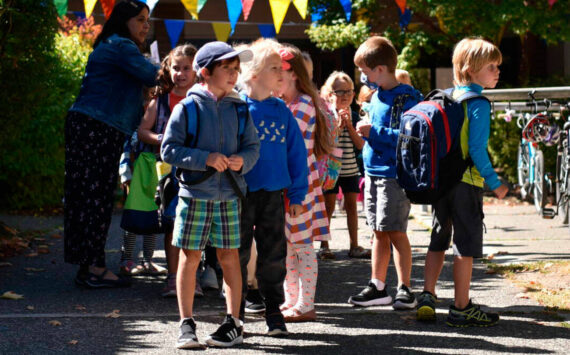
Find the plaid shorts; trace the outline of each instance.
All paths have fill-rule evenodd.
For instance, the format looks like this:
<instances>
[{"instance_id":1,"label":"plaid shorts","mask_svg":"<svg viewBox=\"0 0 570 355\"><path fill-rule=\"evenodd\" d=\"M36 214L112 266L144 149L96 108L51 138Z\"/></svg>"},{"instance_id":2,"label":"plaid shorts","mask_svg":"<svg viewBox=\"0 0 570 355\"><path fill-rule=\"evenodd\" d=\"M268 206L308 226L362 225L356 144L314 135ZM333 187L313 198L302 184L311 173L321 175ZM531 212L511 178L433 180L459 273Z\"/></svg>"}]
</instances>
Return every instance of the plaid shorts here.
<instances>
[{"instance_id":1,"label":"plaid shorts","mask_svg":"<svg viewBox=\"0 0 570 355\"><path fill-rule=\"evenodd\" d=\"M179 248L191 250L204 250L209 239L214 248L227 249L237 249L240 245L240 221L241 203L239 199L227 201L203 200L183 197L179 197L174 226L172 245Z\"/></svg>"}]
</instances>

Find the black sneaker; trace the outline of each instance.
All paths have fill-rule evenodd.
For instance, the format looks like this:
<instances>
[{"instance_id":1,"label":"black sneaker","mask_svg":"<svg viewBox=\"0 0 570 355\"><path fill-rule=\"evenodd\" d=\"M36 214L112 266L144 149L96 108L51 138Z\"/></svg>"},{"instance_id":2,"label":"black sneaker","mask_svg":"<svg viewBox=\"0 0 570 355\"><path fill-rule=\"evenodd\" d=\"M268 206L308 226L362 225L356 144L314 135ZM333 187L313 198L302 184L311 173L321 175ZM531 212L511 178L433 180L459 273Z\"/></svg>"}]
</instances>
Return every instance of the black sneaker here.
<instances>
[{"instance_id":1,"label":"black sneaker","mask_svg":"<svg viewBox=\"0 0 570 355\"><path fill-rule=\"evenodd\" d=\"M281 312L273 313L266 316L266 320L267 328L266 335L274 337L285 337L289 335L285 323L284 318Z\"/></svg>"},{"instance_id":2,"label":"black sneaker","mask_svg":"<svg viewBox=\"0 0 570 355\"><path fill-rule=\"evenodd\" d=\"M196 325L192 318L185 318L180 324L180 330L178 339L176 345L177 349L182 349L197 348L202 346L198 341L197 337L195 333L196 329Z\"/></svg>"},{"instance_id":3,"label":"black sneaker","mask_svg":"<svg viewBox=\"0 0 570 355\"><path fill-rule=\"evenodd\" d=\"M472 304L471 299L465 309L461 310L457 309L453 304L449 308L449 312L446 323L448 326L457 327L471 327L469 326L487 327L495 325L499 319L499 315L495 313L485 312L480 309L480 306Z\"/></svg>"},{"instance_id":4,"label":"black sneaker","mask_svg":"<svg viewBox=\"0 0 570 355\"><path fill-rule=\"evenodd\" d=\"M436 315L435 310L437 297L428 291L424 291L418 296L417 315L417 320L422 321L436 321Z\"/></svg>"},{"instance_id":5,"label":"black sneaker","mask_svg":"<svg viewBox=\"0 0 570 355\"><path fill-rule=\"evenodd\" d=\"M261 295L258 289L249 289L246 296L245 301L245 313L253 313L255 314L264 312L266 308Z\"/></svg>"},{"instance_id":6,"label":"black sneaker","mask_svg":"<svg viewBox=\"0 0 570 355\"><path fill-rule=\"evenodd\" d=\"M216 331L210 335L206 341L206 344L210 346L223 347L230 347L234 345L243 343L243 326L236 326L232 316L228 314L224 321Z\"/></svg>"},{"instance_id":7,"label":"black sneaker","mask_svg":"<svg viewBox=\"0 0 570 355\"><path fill-rule=\"evenodd\" d=\"M348 303L360 306L386 305L392 303L392 298L387 293L385 289L379 291L373 283L369 283L369 285L361 292L357 295L349 297Z\"/></svg>"},{"instance_id":8,"label":"black sneaker","mask_svg":"<svg viewBox=\"0 0 570 355\"><path fill-rule=\"evenodd\" d=\"M414 295L406 285L402 285L398 290L394 300L393 308L396 310L405 310L412 309L416 307L417 303L416 299Z\"/></svg>"}]
</instances>

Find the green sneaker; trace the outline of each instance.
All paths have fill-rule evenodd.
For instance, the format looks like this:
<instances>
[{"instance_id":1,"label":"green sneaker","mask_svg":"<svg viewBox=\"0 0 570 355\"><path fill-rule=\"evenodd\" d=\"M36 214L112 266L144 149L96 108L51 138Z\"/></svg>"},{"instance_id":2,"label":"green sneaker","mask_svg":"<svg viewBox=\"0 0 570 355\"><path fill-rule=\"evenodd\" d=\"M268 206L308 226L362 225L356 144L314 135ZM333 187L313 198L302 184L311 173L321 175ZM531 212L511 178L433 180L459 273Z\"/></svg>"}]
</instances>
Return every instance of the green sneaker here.
<instances>
[{"instance_id":1,"label":"green sneaker","mask_svg":"<svg viewBox=\"0 0 570 355\"><path fill-rule=\"evenodd\" d=\"M453 304L449 308L449 312L446 323L448 326L457 327L471 327L469 326L487 327L495 325L499 319L499 314L482 311L478 305L472 305L471 299L465 309L461 310L457 309Z\"/></svg>"},{"instance_id":2,"label":"green sneaker","mask_svg":"<svg viewBox=\"0 0 570 355\"><path fill-rule=\"evenodd\" d=\"M418 296L417 315L417 320L422 321L436 321L436 316L435 312L436 302L437 297L428 291L424 291Z\"/></svg>"}]
</instances>

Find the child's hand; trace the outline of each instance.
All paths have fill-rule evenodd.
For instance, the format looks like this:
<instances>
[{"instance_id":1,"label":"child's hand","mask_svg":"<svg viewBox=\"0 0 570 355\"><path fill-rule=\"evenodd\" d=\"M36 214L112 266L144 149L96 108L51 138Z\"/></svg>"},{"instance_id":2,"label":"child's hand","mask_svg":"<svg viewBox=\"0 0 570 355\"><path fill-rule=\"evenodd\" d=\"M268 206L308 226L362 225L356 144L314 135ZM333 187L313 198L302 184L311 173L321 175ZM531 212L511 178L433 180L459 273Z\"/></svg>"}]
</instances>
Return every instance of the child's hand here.
<instances>
[{"instance_id":1,"label":"child's hand","mask_svg":"<svg viewBox=\"0 0 570 355\"><path fill-rule=\"evenodd\" d=\"M503 184L494 190L493 191L495 194L499 199L503 199L506 195L508 191L508 186L505 184Z\"/></svg>"},{"instance_id":2,"label":"child's hand","mask_svg":"<svg viewBox=\"0 0 570 355\"><path fill-rule=\"evenodd\" d=\"M301 214L303 210L302 206L298 204L290 204L289 211L291 217L294 218L298 217Z\"/></svg>"},{"instance_id":3,"label":"child's hand","mask_svg":"<svg viewBox=\"0 0 570 355\"><path fill-rule=\"evenodd\" d=\"M361 121L360 120L356 127L357 129L357 133L361 136L368 139L371 128L372 125L369 123Z\"/></svg>"},{"instance_id":4,"label":"child's hand","mask_svg":"<svg viewBox=\"0 0 570 355\"><path fill-rule=\"evenodd\" d=\"M228 158L224 155L220 153L210 153L207 158L206 165L211 167L215 169L219 172L223 172L224 171L228 168L229 162Z\"/></svg>"},{"instance_id":5,"label":"child's hand","mask_svg":"<svg viewBox=\"0 0 570 355\"><path fill-rule=\"evenodd\" d=\"M351 115L349 111L345 109L342 109L338 111L339 119L339 126L342 127L347 127L352 126L351 117Z\"/></svg>"},{"instance_id":6,"label":"child's hand","mask_svg":"<svg viewBox=\"0 0 570 355\"><path fill-rule=\"evenodd\" d=\"M229 168L234 171L238 171L242 168L243 164L243 157L242 157L238 155L231 155L229 158Z\"/></svg>"}]
</instances>

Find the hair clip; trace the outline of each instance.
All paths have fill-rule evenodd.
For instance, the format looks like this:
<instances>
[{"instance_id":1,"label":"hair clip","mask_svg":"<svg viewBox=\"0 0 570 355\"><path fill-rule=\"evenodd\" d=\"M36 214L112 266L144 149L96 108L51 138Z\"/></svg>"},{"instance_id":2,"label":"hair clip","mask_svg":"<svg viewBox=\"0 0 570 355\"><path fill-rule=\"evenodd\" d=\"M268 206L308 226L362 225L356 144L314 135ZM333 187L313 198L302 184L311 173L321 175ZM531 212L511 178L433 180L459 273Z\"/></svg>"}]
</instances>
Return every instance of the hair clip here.
<instances>
[{"instance_id":1,"label":"hair clip","mask_svg":"<svg viewBox=\"0 0 570 355\"><path fill-rule=\"evenodd\" d=\"M282 62L282 68L283 70L287 70L291 69L291 64L287 61L294 58L294 56L290 51L285 48L282 48L278 50L279 55L280 55Z\"/></svg>"}]
</instances>

